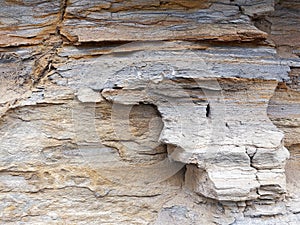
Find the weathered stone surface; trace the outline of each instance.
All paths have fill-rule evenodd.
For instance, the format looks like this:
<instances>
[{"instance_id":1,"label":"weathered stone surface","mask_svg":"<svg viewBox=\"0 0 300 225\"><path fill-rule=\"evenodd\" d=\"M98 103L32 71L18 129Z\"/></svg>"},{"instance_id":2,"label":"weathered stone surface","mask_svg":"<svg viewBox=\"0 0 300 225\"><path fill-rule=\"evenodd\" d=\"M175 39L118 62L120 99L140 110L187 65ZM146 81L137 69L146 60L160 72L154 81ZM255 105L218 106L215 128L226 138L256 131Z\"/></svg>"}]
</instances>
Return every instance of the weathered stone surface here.
<instances>
[{"instance_id":1,"label":"weathered stone surface","mask_svg":"<svg viewBox=\"0 0 300 225\"><path fill-rule=\"evenodd\" d=\"M256 170L252 168L238 168L234 169L230 168L218 167L217 166L208 168L204 171L195 167L188 166L186 174L186 185L191 188L197 193L209 198L217 199L221 201L242 201L254 199L258 198L256 190L259 186L259 182L256 178Z\"/></svg>"},{"instance_id":2,"label":"weathered stone surface","mask_svg":"<svg viewBox=\"0 0 300 225\"><path fill-rule=\"evenodd\" d=\"M267 21L270 25L270 38L276 43L278 50L279 54L283 56L290 56L294 55L294 57L300 54L299 49L300 51L299 37L300 39L300 26L299 22L300 20L299 16L300 10L300 5L299 1L295 0L289 0L287 1L279 1L276 6L276 10L272 13L266 18Z\"/></svg>"},{"instance_id":3,"label":"weathered stone surface","mask_svg":"<svg viewBox=\"0 0 300 225\"><path fill-rule=\"evenodd\" d=\"M50 35L55 33L57 23L61 20L60 9L60 1L58 0L49 1L35 0L24 0L19 1L1 1L0 4L1 11L0 36L0 47L13 46L26 45L30 44L31 45L42 43L43 40L47 39Z\"/></svg>"},{"instance_id":4,"label":"weathered stone surface","mask_svg":"<svg viewBox=\"0 0 300 225\"><path fill-rule=\"evenodd\" d=\"M182 40L205 40L228 41L248 41L266 39L266 34L252 25L248 16L241 14L237 5L232 4L228 1L199 1L195 2L190 0L186 1L160 1L156 0L138 1L107 1L97 0L90 4L90 1L70 1L69 5L66 10L66 15L61 32L65 36L72 42L113 41L125 41Z\"/></svg>"},{"instance_id":5,"label":"weathered stone surface","mask_svg":"<svg viewBox=\"0 0 300 225\"><path fill-rule=\"evenodd\" d=\"M240 6L241 9L245 14L250 16L254 18L265 16L273 12L274 10L275 1L273 0L256 0L249 2L251 1L243 0L234 0L236 1L231 1L233 2Z\"/></svg>"},{"instance_id":6,"label":"weathered stone surface","mask_svg":"<svg viewBox=\"0 0 300 225\"><path fill-rule=\"evenodd\" d=\"M0 221L4 224L197 224L299 224L299 185L300 119L299 70L300 66L298 41L299 3L294 0L282 1L264 0L246 1L212 0L194 1L190 0L104 1L39 1L24 0L20 1L1 1L0 6L0 120Z\"/></svg>"},{"instance_id":7,"label":"weathered stone surface","mask_svg":"<svg viewBox=\"0 0 300 225\"><path fill-rule=\"evenodd\" d=\"M34 65L34 60L30 59L31 56L35 50L31 49L12 49L5 51L4 50L0 51L0 87L1 91L0 96L0 117L4 114L13 103L18 99L27 98L31 93L30 87L31 79L31 75Z\"/></svg>"}]
</instances>

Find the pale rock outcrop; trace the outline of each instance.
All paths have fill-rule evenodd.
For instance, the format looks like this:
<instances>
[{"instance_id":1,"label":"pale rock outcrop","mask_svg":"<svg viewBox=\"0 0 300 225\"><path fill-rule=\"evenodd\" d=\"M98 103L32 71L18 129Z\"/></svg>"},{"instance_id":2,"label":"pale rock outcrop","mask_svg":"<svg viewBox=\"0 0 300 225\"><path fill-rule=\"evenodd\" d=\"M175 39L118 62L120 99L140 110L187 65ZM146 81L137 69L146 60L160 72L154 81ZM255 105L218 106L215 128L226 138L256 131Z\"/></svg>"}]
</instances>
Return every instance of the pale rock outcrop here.
<instances>
[{"instance_id":1,"label":"pale rock outcrop","mask_svg":"<svg viewBox=\"0 0 300 225\"><path fill-rule=\"evenodd\" d=\"M89 224L297 224L299 220L299 141L299 106L300 102L299 87L299 2L291 0L285 1L261 0L212 0L194 1L190 0L104 1L64 1L23 0L19 1L1 1L0 6L0 88L0 212L2 224L60 224L64 223Z\"/></svg>"}]
</instances>

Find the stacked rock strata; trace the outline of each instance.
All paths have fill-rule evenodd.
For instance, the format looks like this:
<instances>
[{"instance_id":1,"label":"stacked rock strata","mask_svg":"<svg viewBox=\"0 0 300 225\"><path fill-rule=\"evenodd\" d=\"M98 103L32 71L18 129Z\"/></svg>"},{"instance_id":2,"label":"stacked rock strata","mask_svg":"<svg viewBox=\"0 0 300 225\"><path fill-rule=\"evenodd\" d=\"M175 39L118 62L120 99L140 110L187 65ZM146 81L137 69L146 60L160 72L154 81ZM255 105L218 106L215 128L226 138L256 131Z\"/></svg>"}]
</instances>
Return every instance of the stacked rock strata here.
<instances>
[{"instance_id":1,"label":"stacked rock strata","mask_svg":"<svg viewBox=\"0 0 300 225\"><path fill-rule=\"evenodd\" d=\"M118 0L94 1L56 0L50 1L32 0L8 1L0 2L0 134L0 214L2 224L156 224L298 224L300 220L299 170L300 142L300 4L297 0L280 1L268 0L165 0L126 1Z\"/></svg>"}]
</instances>

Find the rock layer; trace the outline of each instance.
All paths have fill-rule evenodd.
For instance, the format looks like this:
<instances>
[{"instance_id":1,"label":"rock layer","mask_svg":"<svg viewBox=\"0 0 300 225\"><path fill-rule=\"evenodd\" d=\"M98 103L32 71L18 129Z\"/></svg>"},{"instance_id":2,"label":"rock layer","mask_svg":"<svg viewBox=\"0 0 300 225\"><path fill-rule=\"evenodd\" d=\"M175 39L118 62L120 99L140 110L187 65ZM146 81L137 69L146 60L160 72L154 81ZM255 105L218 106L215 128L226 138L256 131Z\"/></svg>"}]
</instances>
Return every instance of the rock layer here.
<instances>
[{"instance_id":1,"label":"rock layer","mask_svg":"<svg viewBox=\"0 0 300 225\"><path fill-rule=\"evenodd\" d=\"M298 173L299 165L299 73L300 67L298 39L299 3L293 0L283 1L262 0L248 1L211 0L195 1L188 0L106 1L1 1L0 42L0 84L2 92L0 96L0 204L1 224L59 224L63 223L86 224L100 223L117 224L296 224L299 219Z\"/></svg>"}]
</instances>

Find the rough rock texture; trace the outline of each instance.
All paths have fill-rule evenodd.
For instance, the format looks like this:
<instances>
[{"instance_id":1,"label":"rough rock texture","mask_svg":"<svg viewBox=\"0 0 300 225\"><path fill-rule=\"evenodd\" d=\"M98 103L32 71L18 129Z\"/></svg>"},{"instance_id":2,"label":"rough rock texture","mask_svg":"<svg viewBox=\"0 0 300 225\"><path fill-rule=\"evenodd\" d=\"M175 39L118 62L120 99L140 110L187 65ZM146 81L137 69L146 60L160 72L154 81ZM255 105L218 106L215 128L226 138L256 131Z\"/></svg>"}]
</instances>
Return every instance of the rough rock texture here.
<instances>
[{"instance_id":1,"label":"rough rock texture","mask_svg":"<svg viewBox=\"0 0 300 225\"><path fill-rule=\"evenodd\" d=\"M299 172L300 166L300 47L299 43L300 3L295 0L280 1L266 0L198 0L137 1L103 0L89 1L60 0L51 1L31 0L7 1L0 1L0 132L0 206L1 224L243 224L299 224L300 218Z\"/></svg>"}]
</instances>

